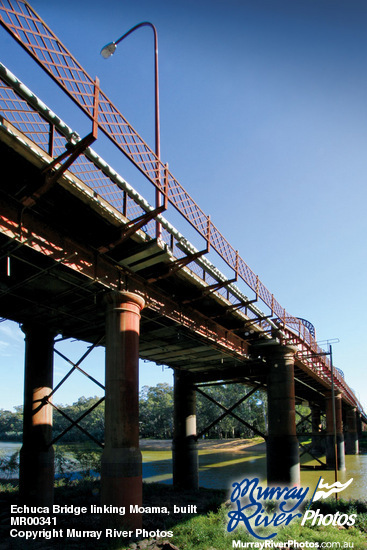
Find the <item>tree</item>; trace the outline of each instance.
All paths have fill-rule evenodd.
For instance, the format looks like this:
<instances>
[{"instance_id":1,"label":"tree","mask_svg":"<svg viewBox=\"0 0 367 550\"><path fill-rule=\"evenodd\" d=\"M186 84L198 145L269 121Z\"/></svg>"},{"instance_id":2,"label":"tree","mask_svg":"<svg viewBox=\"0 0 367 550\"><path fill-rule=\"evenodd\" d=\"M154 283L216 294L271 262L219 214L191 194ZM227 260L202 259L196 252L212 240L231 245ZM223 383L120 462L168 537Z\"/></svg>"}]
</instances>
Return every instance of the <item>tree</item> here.
<instances>
[{"instance_id":1,"label":"tree","mask_svg":"<svg viewBox=\"0 0 367 550\"><path fill-rule=\"evenodd\" d=\"M104 441L104 404L103 402L90 412L80 421L80 425L89 433L95 437L99 441ZM91 408L91 407L101 399L96 396L87 398L83 396L71 405L63 406L58 406L71 420L76 420ZM53 417L53 429L55 436L59 434L64 430L70 426L69 420L55 410ZM62 437L62 442L85 441L89 439L87 435L83 434L77 427L74 427Z\"/></svg>"},{"instance_id":2,"label":"tree","mask_svg":"<svg viewBox=\"0 0 367 550\"><path fill-rule=\"evenodd\" d=\"M253 426L262 433L266 433L266 400L263 390L258 390L233 410L236 415L246 421L249 425ZM238 400L249 392L251 388L247 387L242 384L224 384L201 388L204 392L228 409L234 405ZM230 415L226 415L219 423L215 424L205 436L212 438L254 437L254 431ZM225 412L218 406L199 393L197 397L198 434Z\"/></svg>"},{"instance_id":3,"label":"tree","mask_svg":"<svg viewBox=\"0 0 367 550\"><path fill-rule=\"evenodd\" d=\"M153 387L144 386L141 391L139 403L140 409L140 435L145 438L168 439L172 438L173 424L173 389L168 383L161 383Z\"/></svg>"},{"instance_id":4,"label":"tree","mask_svg":"<svg viewBox=\"0 0 367 550\"><path fill-rule=\"evenodd\" d=\"M15 407L15 413L4 409L0 409L0 439L4 440L13 441L20 441L22 436L23 422L22 407Z\"/></svg>"}]
</instances>

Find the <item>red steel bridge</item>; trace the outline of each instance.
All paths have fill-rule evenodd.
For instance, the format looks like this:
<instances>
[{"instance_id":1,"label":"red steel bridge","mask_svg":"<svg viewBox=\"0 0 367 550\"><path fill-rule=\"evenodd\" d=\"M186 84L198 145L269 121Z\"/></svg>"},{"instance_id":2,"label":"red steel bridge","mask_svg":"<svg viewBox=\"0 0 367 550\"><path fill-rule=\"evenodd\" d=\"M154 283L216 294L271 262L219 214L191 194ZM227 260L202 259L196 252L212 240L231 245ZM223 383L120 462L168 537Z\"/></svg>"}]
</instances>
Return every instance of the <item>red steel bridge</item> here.
<instances>
[{"instance_id":1,"label":"red steel bridge","mask_svg":"<svg viewBox=\"0 0 367 550\"><path fill-rule=\"evenodd\" d=\"M0 63L0 152L2 160L2 181L0 187L0 316L20 323L26 335L24 438L21 456L20 489L24 499L51 502L53 492L52 405L52 357L55 337L75 338L106 347L106 431L102 463L102 501L110 504L141 503L141 457L139 449L138 398L138 357L174 368L175 390L173 468L174 485L198 486L195 411L195 395L211 383L242 383L243 391L236 406L260 387L268 393L269 422L267 440L268 482L298 483L300 464L296 425L295 403L308 401L312 412L313 434L326 440L326 466L344 468L344 453L358 453L358 434L367 417L341 371L332 367L328 353L317 345L313 325L290 314L284 309L209 218L101 90L98 79L92 79L28 3L18 0L0 0L0 21L3 32L8 32L29 54L29 61L38 63L91 122L91 133L82 138L13 75L10 68ZM152 205L90 147L101 133L146 177L146 185L156 190L156 204ZM173 211L178 212L203 240L199 250L168 221ZM232 270L232 277L225 276L215 264L218 257ZM320 431L320 414L326 414L326 434ZM141 519L136 515L123 520L137 525ZM2 62L7 63L8 54L4 51ZM70 370L80 369L81 361ZM224 414L233 414L234 406Z\"/></svg>"}]
</instances>

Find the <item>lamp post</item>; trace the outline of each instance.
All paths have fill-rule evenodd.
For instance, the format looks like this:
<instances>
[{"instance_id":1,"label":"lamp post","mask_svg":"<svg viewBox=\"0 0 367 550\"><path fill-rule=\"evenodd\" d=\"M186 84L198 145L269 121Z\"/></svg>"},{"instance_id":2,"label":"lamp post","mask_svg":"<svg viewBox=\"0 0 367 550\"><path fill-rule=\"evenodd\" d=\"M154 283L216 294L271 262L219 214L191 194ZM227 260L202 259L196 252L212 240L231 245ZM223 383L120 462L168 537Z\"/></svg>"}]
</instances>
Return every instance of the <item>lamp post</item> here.
<instances>
[{"instance_id":1,"label":"lamp post","mask_svg":"<svg viewBox=\"0 0 367 550\"><path fill-rule=\"evenodd\" d=\"M155 102L155 153L158 160L157 164L156 177L157 185L160 186L160 172L159 168L160 152L160 128L159 105L159 87L158 64L158 40L157 31L154 25L149 22L141 22L130 29L115 41L109 43L102 48L100 53L105 60L114 54L119 43L136 30L142 27L147 26L153 30L154 38L155 62L154 60ZM156 207L158 208L161 204L161 195L157 186L156 188ZM156 221L156 234L157 238L161 236L161 224Z\"/></svg>"},{"instance_id":2,"label":"lamp post","mask_svg":"<svg viewBox=\"0 0 367 550\"><path fill-rule=\"evenodd\" d=\"M328 352L315 353L310 355L304 356L304 358L308 358L329 355L330 359L331 383L331 392L332 414L332 427L333 441L334 457L335 461L334 468L335 483L339 482L338 481L338 455L337 432L336 412L335 397L334 368L333 361L332 347L332 343L337 343L341 340L335 338L331 340L322 341L317 343L320 344L327 343L329 350ZM335 496L336 502L338 499L338 495L336 491Z\"/></svg>"}]
</instances>

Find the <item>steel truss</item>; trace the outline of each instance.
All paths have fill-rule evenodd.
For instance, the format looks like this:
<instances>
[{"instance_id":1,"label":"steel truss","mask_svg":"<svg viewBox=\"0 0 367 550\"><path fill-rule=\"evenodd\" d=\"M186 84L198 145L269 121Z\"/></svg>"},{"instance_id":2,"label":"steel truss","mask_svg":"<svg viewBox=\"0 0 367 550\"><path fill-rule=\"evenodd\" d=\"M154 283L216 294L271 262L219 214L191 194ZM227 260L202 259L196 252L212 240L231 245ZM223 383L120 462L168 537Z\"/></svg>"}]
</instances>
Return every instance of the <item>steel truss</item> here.
<instances>
[{"instance_id":1,"label":"steel truss","mask_svg":"<svg viewBox=\"0 0 367 550\"><path fill-rule=\"evenodd\" d=\"M206 433L214 426L227 416L230 415L238 421L266 440L267 436L261 432L256 428L248 423L232 411L237 407L245 401L259 389L265 386L259 385L255 387L249 392L229 408L226 407L217 401L211 396L202 391L197 384L194 389L200 394L223 410L225 412L222 414L208 426L202 430L198 435L197 433L196 439L199 439ZM211 386L213 384L207 384L203 387Z\"/></svg>"},{"instance_id":2,"label":"steel truss","mask_svg":"<svg viewBox=\"0 0 367 550\"><path fill-rule=\"evenodd\" d=\"M312 445L308 446L303 444L304 443L299 442L299 446L301 447L302 451L300 455L300 458L306 454L307 454L311 455L313 459L317 461L321 466L326 467L327 465L323 462L311 451ZM296 414L298 414L301 418L301 420L296 424L296 428L302 424L303 422L307 422L312 423L311 421L312 413L311 413L306 416L302 415L296 408ZM296 434L299 435L301 434Z\"/></svg>"},{"instance_id":3,"label":"steel truss","mask_svg":"<svg viewBox=\"0 0 367 550\"><path fill-rule=\"evenodd\" d=\"M62 379L44 399L41 404L41 407L47 404L51 405L56 411L69 421L70 425L66 428L58 435L53 439L49 446L50 447L58 441L68 432L74 427L77 427L82 433L86 435L95 443L100 447L104 449L104 444L98 440L84 428L79 423L89 414L105 400L105 396L101 398L79 417L74 420L57 406L52 402L52 398L55 393L75 371L78 371L105 391L105 387L97 380L80 367L80 365L90 354L104 339L104 334L95 343L88 347L87 351L81 356L79 360L75 363L54 347L54 352L67 362L73 366Z\"/></svg>"}]
</instances>

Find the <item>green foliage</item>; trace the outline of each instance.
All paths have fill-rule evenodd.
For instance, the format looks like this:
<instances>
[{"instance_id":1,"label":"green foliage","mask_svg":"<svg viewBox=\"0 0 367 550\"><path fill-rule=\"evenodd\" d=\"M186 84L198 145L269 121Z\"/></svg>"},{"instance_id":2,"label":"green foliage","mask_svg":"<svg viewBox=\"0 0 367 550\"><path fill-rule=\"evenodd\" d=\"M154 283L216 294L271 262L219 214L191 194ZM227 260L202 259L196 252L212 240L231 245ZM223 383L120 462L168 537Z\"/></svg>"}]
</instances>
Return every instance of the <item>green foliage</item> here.
<instances>
[{"instance_id":1,"label":"green foliage","mask_svg":"<svg viewBox=\"0 0 367 550\"><path fill-rule=\"evenodd\" d=\"M144 386L140 392L139 401L140 411L139 415L140 427L140 434L141 438L168 439L173 438L173 389L168 383L160 383L153 387ZM223 409L197 392L197 423L198 433L214 423L211 429L205 433L205 437L217 439L226 438L249 438L255 435L251 428L230 415L225 416L220 422L215 423L216 419L223 414ZM266 433L267 415L266 395L264 391L258 390L241 404L233 409L234 413L262 433ZM234 405L238 400L249 392L249 388L241 384L223 385L204 387L204 392L217 402L228 409ZM22 407L17 407L15 412L0 410L0 439L21 441L22 431ZM70 421L62 414L55 410L53 417L53 432L55 437L67 430L62 437L62 442L80 442L89 441L89 437L75 426L70 429ZM82 418L79 425L101 443L104 439L104 401ZM87 398L83 396L71 405L58 405L59 409L72 420L77 420L94 406L99 400L97 396ZM59 469L64 467L60 462Z\"/></svg>"},{"instance_id":2,"label":"green foliage","mask_svg":"<svg viewBox=\"0 0 367 550\"><path fill-rule=\"evenodd\" d=\"M1 477L6 476L4 477L9 477L13 475L18 471L19 465L19 451L16 451L10 455L6 455L3 452L0 456L0 467Z\"/></svg>"},{"instance_id":3,"label":"green foliage","mask_svg":"<svg viewBox=\"0 0 367 550\"><path fill-rule=\"evenodd\" d=\"M173 504L180 503L184 506L193 502L197 504L199 513L191 516L181 515L171 516L163 520L168 524L162 523L161 515L154 516L148 515L143 520L151 522L152 527L164 530L173 530L174 536L169 542L181 550L227 550L232 547L232 540L244 542L258 542L256 538L251 537L245 528L237 528L234 532L228 533L226 528L229 502L225 503L226 491L203 489L193 493L188 491L178 492L169 486L151 483L143 484L143 499L146 505L164 505L172 508ZM302 526L300 520L292 521L290 525L281 527L273 542L296 541L305 548L305 542L314 543L325 543L325 548L354 548L354 550L366 550L366 515L367 505L366 501L353 501L328 499L319 502L318 506L323 506L323 513L335 513L335 509L345 513L359 513L355 526L347 529L338 529L332 525L308 527ZM85 478L67 483L63 480L57 483L55 493L55 503L85 505L99 502L98 481ZM153 541L120 541L108 539L100 542L98 547L108 549L123 550L135 548L153 548ZM9 505L17 500L17 493L11 482L0 485L0 498ZM90 518L85 515L85 523L78 528L91 529ZM65 519L66 525L70 526L70 520L66 515ZM159 544L163 549L164 543L159 540ZM84 516L77 520L83 522ZM100 528L97 519L96 528Z\"/></svg>"},{"instance_id":4,"label":"green foliage","mask_svg":"<svg viewBox=\"0 0 367 550\"><path fill-rule=\"evenodd\" d=\"M341 499L329 498L325 500L320 500L316 502L312 503L311 509L320 509L321 514L334 514L338 511L342 514L352 514L356 513L361 514L367 514L367 501L356 500L350 499L351 500Z\"/></svg>"},{"instance_id":5,"label":"green foliage","mask_svg":"<svg viewBox=\"0 0 367 550\"><path fill-rule=\"evenodd\" d=\"M173 435L173 388L167 384L159 384L154 387L144 386L140 394L140 433L142 438L170 439ZM263 391L259 390L234 409L235 414L262 433L266 433L266 416L267 412L266 399ZM213 426L204 436L215 439L240 437L245 438L251 437L255 434L251 429L232 416L229 415ZM208 386L203 391L228 409L250 390L242 384ZM202 395L197 393L197 428L199 433L215 421L223 413L223 409Z\"/></svg>"},{"instance_id":6,"label":"green foliage","mask_svg":"<svg viewBox=\"0 0 367 550\"><path fill-rule=\"evenodd\" d=\"M308 434L312 432L312 425L309 416L311 411L309 407L304 405L296 405L296 416L297 430L297 434Z\"/></svg>"},{"instance_id":7,"label":"green foliage","mask_svg":"<svg viewBox=\"0 0 367 550\"><path fill-rule=\"evenodd\" d=\"M64 446L56 445L54 449L55 454L54 456L55 472L62 476L66 476L68 472L70 472L75 466L75 464L71 452L70 454Z\"/></svg>"},{"instance_id":8,"label":"green foliage","mask_svg":"<svg viewBox=\"0 0 367 550\"><path fill-rule=\"evenodd\" d=\"M173 389L168 383L161 383L153 387L144 386L140 393L139 405L140 411L139 415L140 425L140 435L144 438L167 439L172 438L173 432Z\"/></svg>"},{"instance_id":9,"label":"green foliage","mask_svg":"<svg viewBox=\"0 0 367 550\"><path fill-rule=\"evenodd\" d=\"M258 390L233 410L236 415L258 430L262 433L266 433L266 422L267 410L265 394L262 390ZM212 427L205 435L205 437L214 438L246 438L255 436L253 430L232 416L228 415ZM249 388L241 384L210 386L203 388L204 393L210 396L216 401L227 408L231 407L249 392ZM197 395L197 408L198 434L218 418L224 411L217 405L200 394Z\"/></svg>"},{"instance_id":10,"label":"green foliage","mask_svg":"<svg viewBox=\"0 0 367 550\"><path fill-rule=\"evenodd\" d=\"M88 477L92 475L93 472L99 473L100 469L102 449L98 449L82 448L79 447L73 451L73 456L78 466L78 470L82 470L83 474Z\"/></svg>"},{"instance_id":11,"label":"green foliage","mask_svg":"<svg viewBox=\"0 0 367 550\"><path fill-rule=\"evenodd\" d=\"M82 427L99 441L104 441L104 401L84 417L80 422L80 426ZM76 420L89 410L94 405L98 402L100 398L95 396L87 398L83 396L71 405L63 406L58 406L70 419ZM62 432L70 426L70 422L62 414L55 412L53 416L53 432L56 435ZM89 437L76 427L74 427L61 438L63 442L89 441Z\"/></svg>"},{"instance_id":12,"label":"green foliage","mask_svg":"<svg viewBox=\"0 0 367 550\"><path fill-rule=\"evenodd\" d=\"M22 407L17 406L19 407L15 407L15 413L4 409L0 409L0 440L13 441L18 441L21 439L23 426L23 422Z\"/></svg>"},{"instance_id":13,"label":"green foliage","mask_svg":"<svg viewBox=\"0 0 367 550\"><path fill-rule=\"evenodd\" d=\"M15 412L0 410L0 440L7 441L22 441L22 428L23 420L22 407L15 407ZM85 417L80 421L80 425L89 433L93 435L98 441L104 441L104 402L102 402ZM99 401L99 397L91 397L87 398L83 396L71 405L57 406L70 418L75 421ZM55 437L70 426L70 421L57 411L53 413L53 432ZM77 427L73 427L63 436L62 441L65 442L89 441L88 436L81 432Z\"/></svg>"}]
</instances>

